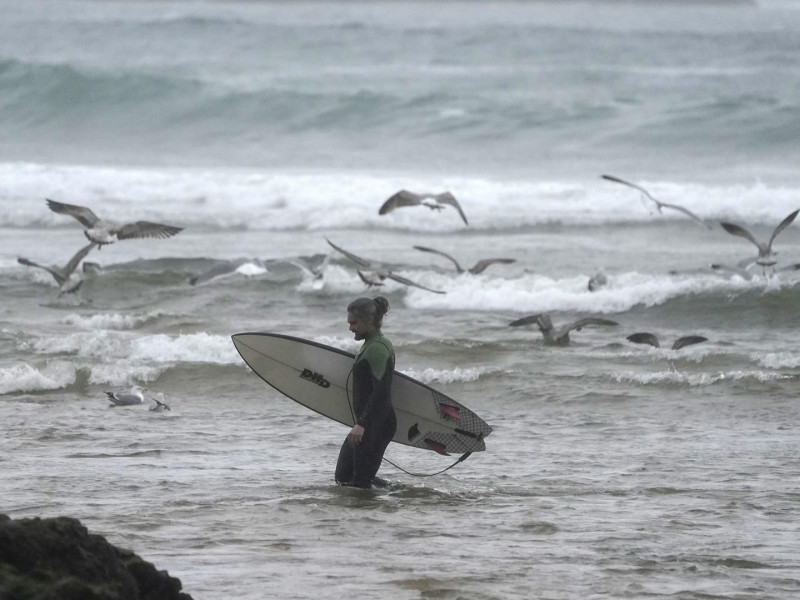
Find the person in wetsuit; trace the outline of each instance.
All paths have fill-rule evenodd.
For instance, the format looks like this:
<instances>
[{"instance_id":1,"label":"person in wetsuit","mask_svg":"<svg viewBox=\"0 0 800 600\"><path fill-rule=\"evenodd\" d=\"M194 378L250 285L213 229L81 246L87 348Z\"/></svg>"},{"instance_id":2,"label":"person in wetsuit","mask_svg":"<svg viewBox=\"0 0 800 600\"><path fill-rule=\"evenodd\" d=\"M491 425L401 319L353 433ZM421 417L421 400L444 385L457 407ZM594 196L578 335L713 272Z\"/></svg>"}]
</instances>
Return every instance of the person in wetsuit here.
<instances>
[{"instance_id":1,"label":"person in wetsuit","mask_svg":"<svg viewBox=\"0 0 800 600\"><path fill-rule=\"evenodd\" d=\"M341 447L335 473L335 481L341 485L370 488L380 465L387 446L395 434L397 423L391 400L391 387L395 361L395 355L391 342L381 333L382 320L389 308L388 300L380 295L374 299L363 297L352 302L347 308L347 321L355 339L365 341L355 357L352 372L352 395L351 402L355 423Z\"/></svg>"}]
</instances>

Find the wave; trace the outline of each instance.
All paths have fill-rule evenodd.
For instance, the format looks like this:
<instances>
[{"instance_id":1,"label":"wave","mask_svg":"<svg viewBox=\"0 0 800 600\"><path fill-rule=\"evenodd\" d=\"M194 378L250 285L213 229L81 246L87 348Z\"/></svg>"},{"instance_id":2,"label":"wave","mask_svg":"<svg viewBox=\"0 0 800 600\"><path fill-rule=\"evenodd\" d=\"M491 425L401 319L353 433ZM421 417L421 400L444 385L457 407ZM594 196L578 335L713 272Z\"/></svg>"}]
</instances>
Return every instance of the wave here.
<instances>
[{"instance_id":1,"label":"wave","mask_svg":"<svg viewBox=\"0 0 800 600\"><path fill-rule=\"evenodd\" d=\"M271 172L224 169L145 169L10 163L0 163L0 175L5 183L0 195L0 227L76 228L75 221L46 209L45 197L91 206L98 215L123 221L145 218L201 230L323 230L339 228L380 228L392 230L462 231L463 224L452 209L438 214L419 207L404 208L380 217L377 212L381 204L399 189L453 191L465 210L473 231L511 230L556 225L585 226L682 222L686 217L672 210L655 216L639 203L638 193L598 178L587 181L555 181L491 179L401 173L376 175L353 172ZM750 185L710 185L661 181L642 181L662 201L682 203L709 221L728 220L744 224L775 225L797 207L798 187L770 187L758 181Z\"/></svg>"}]
</instances>

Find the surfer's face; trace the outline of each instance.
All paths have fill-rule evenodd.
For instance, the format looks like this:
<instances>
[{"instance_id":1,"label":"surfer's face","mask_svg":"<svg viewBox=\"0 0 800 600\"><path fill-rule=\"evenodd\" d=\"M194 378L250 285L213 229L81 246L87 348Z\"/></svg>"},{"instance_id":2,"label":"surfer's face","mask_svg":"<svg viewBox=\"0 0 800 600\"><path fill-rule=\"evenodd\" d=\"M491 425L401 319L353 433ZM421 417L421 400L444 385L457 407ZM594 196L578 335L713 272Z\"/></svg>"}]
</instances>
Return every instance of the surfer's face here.
<instances>
[{"instance_id":1,"label":"surfer's face","mask_svg":"<svg viewBox=\"0 0 800 600\"><path fill-rule=\"evenodd\" d=\"M348 312L347 318L349 326L349 330L354 334L354 339L359 340L365 339L366 335L371 332L374 328L369 319L359 318L352 313Z\"/></svg>"}]
</instances>

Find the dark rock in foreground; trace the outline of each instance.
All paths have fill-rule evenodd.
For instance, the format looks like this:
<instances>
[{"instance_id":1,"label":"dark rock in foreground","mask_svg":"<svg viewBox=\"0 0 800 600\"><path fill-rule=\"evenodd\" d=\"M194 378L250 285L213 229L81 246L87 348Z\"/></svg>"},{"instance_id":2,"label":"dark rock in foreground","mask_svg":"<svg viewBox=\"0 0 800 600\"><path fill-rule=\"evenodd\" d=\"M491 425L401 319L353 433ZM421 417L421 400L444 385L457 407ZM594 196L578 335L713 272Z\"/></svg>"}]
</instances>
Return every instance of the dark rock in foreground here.
<instances>
[{"instance_id":1,"label":"dark rock in foreground","mask_svg":"<svg viewBox=\"0 0 800 600\"><path fill-rule=\"evenodd\" d=\"M130 551L120 549L107 542L102 536L90 533L78 520L66 517L44 519L40 518L12 520L5 515L0 515L0 600L191 600L191 596L181 592L181 582Z\"/></svg>"}]
</instances>

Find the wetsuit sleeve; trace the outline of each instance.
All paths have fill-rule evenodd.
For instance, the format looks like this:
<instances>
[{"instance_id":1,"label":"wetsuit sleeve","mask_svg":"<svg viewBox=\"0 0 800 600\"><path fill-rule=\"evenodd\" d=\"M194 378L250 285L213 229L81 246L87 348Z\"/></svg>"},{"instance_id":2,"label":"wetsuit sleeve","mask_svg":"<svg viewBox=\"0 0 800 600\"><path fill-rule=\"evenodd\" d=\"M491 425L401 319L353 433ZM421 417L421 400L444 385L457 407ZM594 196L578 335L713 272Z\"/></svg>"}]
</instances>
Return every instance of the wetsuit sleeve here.
<instances>
[{"instance_id":1,"label":"wetsuit sleeve","mask_svg":"<svg viewBox=\"0 0 800 600\"><path fill-rule=\"evenodd\" d=\"M391 352L384 344L378 343L371 346L364 354L359 362L358 367L369 371L372 381L372 390L358 418L357 423L363 426L386 402L389 394L387 371L393 368L393 358Z\"/></svg>"}]
</instances>

